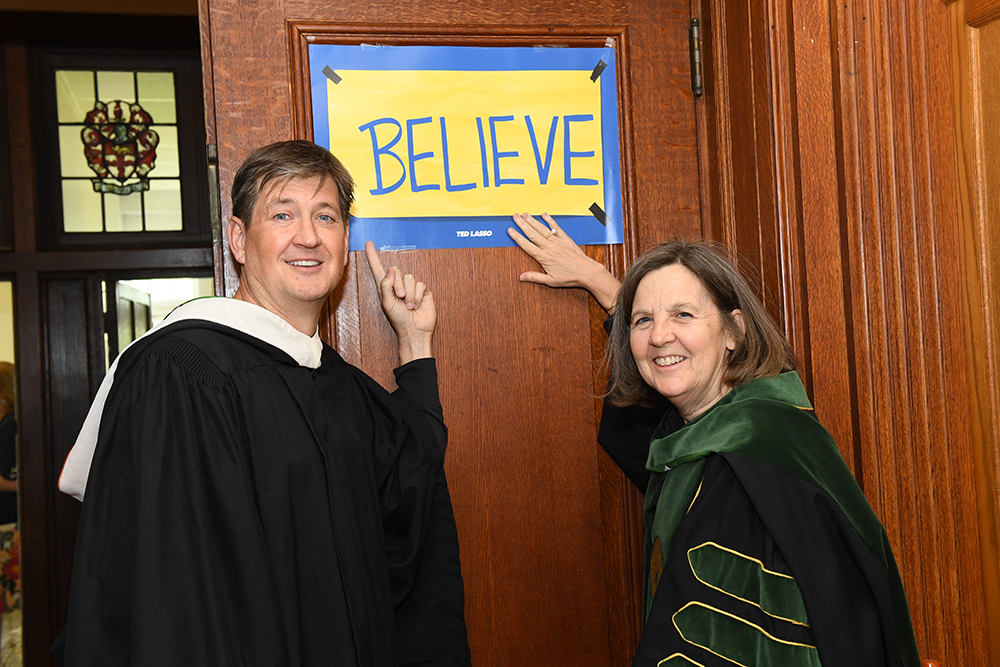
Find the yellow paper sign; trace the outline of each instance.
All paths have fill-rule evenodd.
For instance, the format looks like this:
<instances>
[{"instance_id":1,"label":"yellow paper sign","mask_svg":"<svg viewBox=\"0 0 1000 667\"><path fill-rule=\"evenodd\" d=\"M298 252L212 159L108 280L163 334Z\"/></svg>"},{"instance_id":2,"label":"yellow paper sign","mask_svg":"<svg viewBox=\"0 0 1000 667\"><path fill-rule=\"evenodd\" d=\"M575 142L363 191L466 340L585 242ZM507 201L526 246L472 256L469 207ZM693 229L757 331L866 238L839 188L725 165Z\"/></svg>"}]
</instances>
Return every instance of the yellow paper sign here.
<instances>
[{"instance_id":1,"label":"yellow paper sign","mask_svg":"<svg viewBox=\"0 0 1000 667\"><path fill-rule=\"evenodd\" d=\"M357 181L356 200L352 213L361 218L508 216L514 211L546 211L554 215L589 215L592 204L604 207L601 88L585 70L521 71L366 70L337 69L337 82L326 80L330 149L342 160Z\"/></svg>"}]
</instances>

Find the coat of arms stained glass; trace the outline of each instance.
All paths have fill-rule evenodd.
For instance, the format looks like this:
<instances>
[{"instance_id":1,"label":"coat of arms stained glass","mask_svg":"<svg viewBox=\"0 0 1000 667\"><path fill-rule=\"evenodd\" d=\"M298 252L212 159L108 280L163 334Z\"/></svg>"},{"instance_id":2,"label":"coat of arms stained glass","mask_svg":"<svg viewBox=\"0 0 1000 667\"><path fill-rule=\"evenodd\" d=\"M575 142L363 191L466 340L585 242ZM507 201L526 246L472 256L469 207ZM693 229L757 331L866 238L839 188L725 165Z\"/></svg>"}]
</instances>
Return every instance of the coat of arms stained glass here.
<instances>
[{"instance_id":1,"label":"coat of arms stained glass","mask_svg":"<svg viewBox=\"0 0 1000 667\"><path fill-rule=\"evenodd\" d=\"M115 100L109 103L97 101L94 108L86 115L81 137L88 166L97 176L91 180L95 191L123 195L149 190L148 174L154 169L159 135L150 127L154 120L139 104Z\"/></svg>"}]
</instances>

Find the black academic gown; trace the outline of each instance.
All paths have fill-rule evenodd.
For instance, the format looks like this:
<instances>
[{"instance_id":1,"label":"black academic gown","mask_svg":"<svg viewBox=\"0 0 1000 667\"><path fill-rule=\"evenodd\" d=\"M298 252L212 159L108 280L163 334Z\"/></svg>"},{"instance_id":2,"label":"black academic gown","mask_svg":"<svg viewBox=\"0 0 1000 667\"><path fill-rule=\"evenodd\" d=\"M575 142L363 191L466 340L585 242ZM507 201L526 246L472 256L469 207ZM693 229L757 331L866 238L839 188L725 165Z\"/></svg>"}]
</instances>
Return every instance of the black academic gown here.
<instances>
[{"instance_id":1,"label":"black academic gown","mask_svg":"<svg viewBox=\"0 0 1000 667\"><path fill-rule=\"evenodd\" d=\"M919 660L901 581L884 531L848 470L831 438L814 417L803 388L794 372L772 378L756 380L730 392L703 415L686 425L674 408L667 408L658 428L650 430L655 411L606 405L599 440L630 478L646 490L646 621L632 667L752 664L815 667L820 665L919 666Z\"/></svg>"},{"instance_id":2,"label":"black academic gown","mask_svg":"<svg viewBox=\"0 0 1000 667\"><path fill-rule=\"evenodd\" d=\"M396 371L400 390L392 395L325 345L318 370L299 366L284 352L253 337L218 324L188 319L138 341L123 354L105 408L80 520L66 628L53 650L64 666L319 666L468 665L470 660L463 614L464 600L455 524L442 464L445 438L433 360L418 360Z\"/></svg>"},{"instance_id":3,"label":"black academic gown","mask_svg":"<svg viewBox=\"0 0 1000 667\"><path fill-rule=\"evenodd\" d=\"M9 481L17 481L17 457L16 446L17 426L14 413L12 412L0 418L0 476ZM0 491L0 526L18 522L18 499L16 491Z\"/></svg>"}]
</instances>

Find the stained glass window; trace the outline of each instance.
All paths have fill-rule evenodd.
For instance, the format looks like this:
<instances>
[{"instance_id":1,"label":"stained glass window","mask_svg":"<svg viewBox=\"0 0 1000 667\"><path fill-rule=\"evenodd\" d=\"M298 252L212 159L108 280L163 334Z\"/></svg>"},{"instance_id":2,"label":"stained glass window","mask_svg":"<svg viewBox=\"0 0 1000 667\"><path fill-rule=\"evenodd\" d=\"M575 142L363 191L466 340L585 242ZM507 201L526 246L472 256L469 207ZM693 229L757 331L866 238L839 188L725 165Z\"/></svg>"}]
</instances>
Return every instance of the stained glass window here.
<instances>
[{"instance_id":1,"label":"stained glass window","mask_svg":"<svg viewBox=\"0 0 1000 667\"><path fill-rule=\"evenodd\" d=\"M56 108L63 216L63 231L69 233L168 232L183 230L176 99L174 72L55 69Z\"/></svg>"}]
</instances>

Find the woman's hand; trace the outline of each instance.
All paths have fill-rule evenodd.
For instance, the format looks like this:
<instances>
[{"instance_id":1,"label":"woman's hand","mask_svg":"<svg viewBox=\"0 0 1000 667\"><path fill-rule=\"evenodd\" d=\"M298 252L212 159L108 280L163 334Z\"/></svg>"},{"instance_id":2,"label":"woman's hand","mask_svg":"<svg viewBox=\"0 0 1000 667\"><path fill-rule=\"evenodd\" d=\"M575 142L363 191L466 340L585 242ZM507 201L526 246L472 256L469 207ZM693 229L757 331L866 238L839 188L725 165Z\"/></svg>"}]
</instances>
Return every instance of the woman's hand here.
<instances>
[{"instance_id":1,"label":"woman's hand","mask_svg":"<svg viewBox=\"0 0 1000 667\"><path fill-rule=\"evenodd\" d=\"M530 271L520 274L520 280L556 288L563 287L578 287L588 290L606 311L613 309L620 282L600 263L590 258L547 213L541 213L545 225L526 213L513 215L513 220L522 233L508 227L508 233L518 246L542 266L543 272Z\"/></svg>"},{"instance_id":2,"label":"woman's hand","mask_svg":"<svg viewBox=\"0 0 1000 667\"><path fill-rule=\"evenodd\" d=\"M436 324L436 308L432 294L423 282L416 281L412 274L404 274L397 266L392 266L386 272L372 242L368 241L364 246L372 275L378 287L382 308L398 337L400 365L404 364L415 359L433 357L431 344Z\"/></svg>"}]
</instances>

